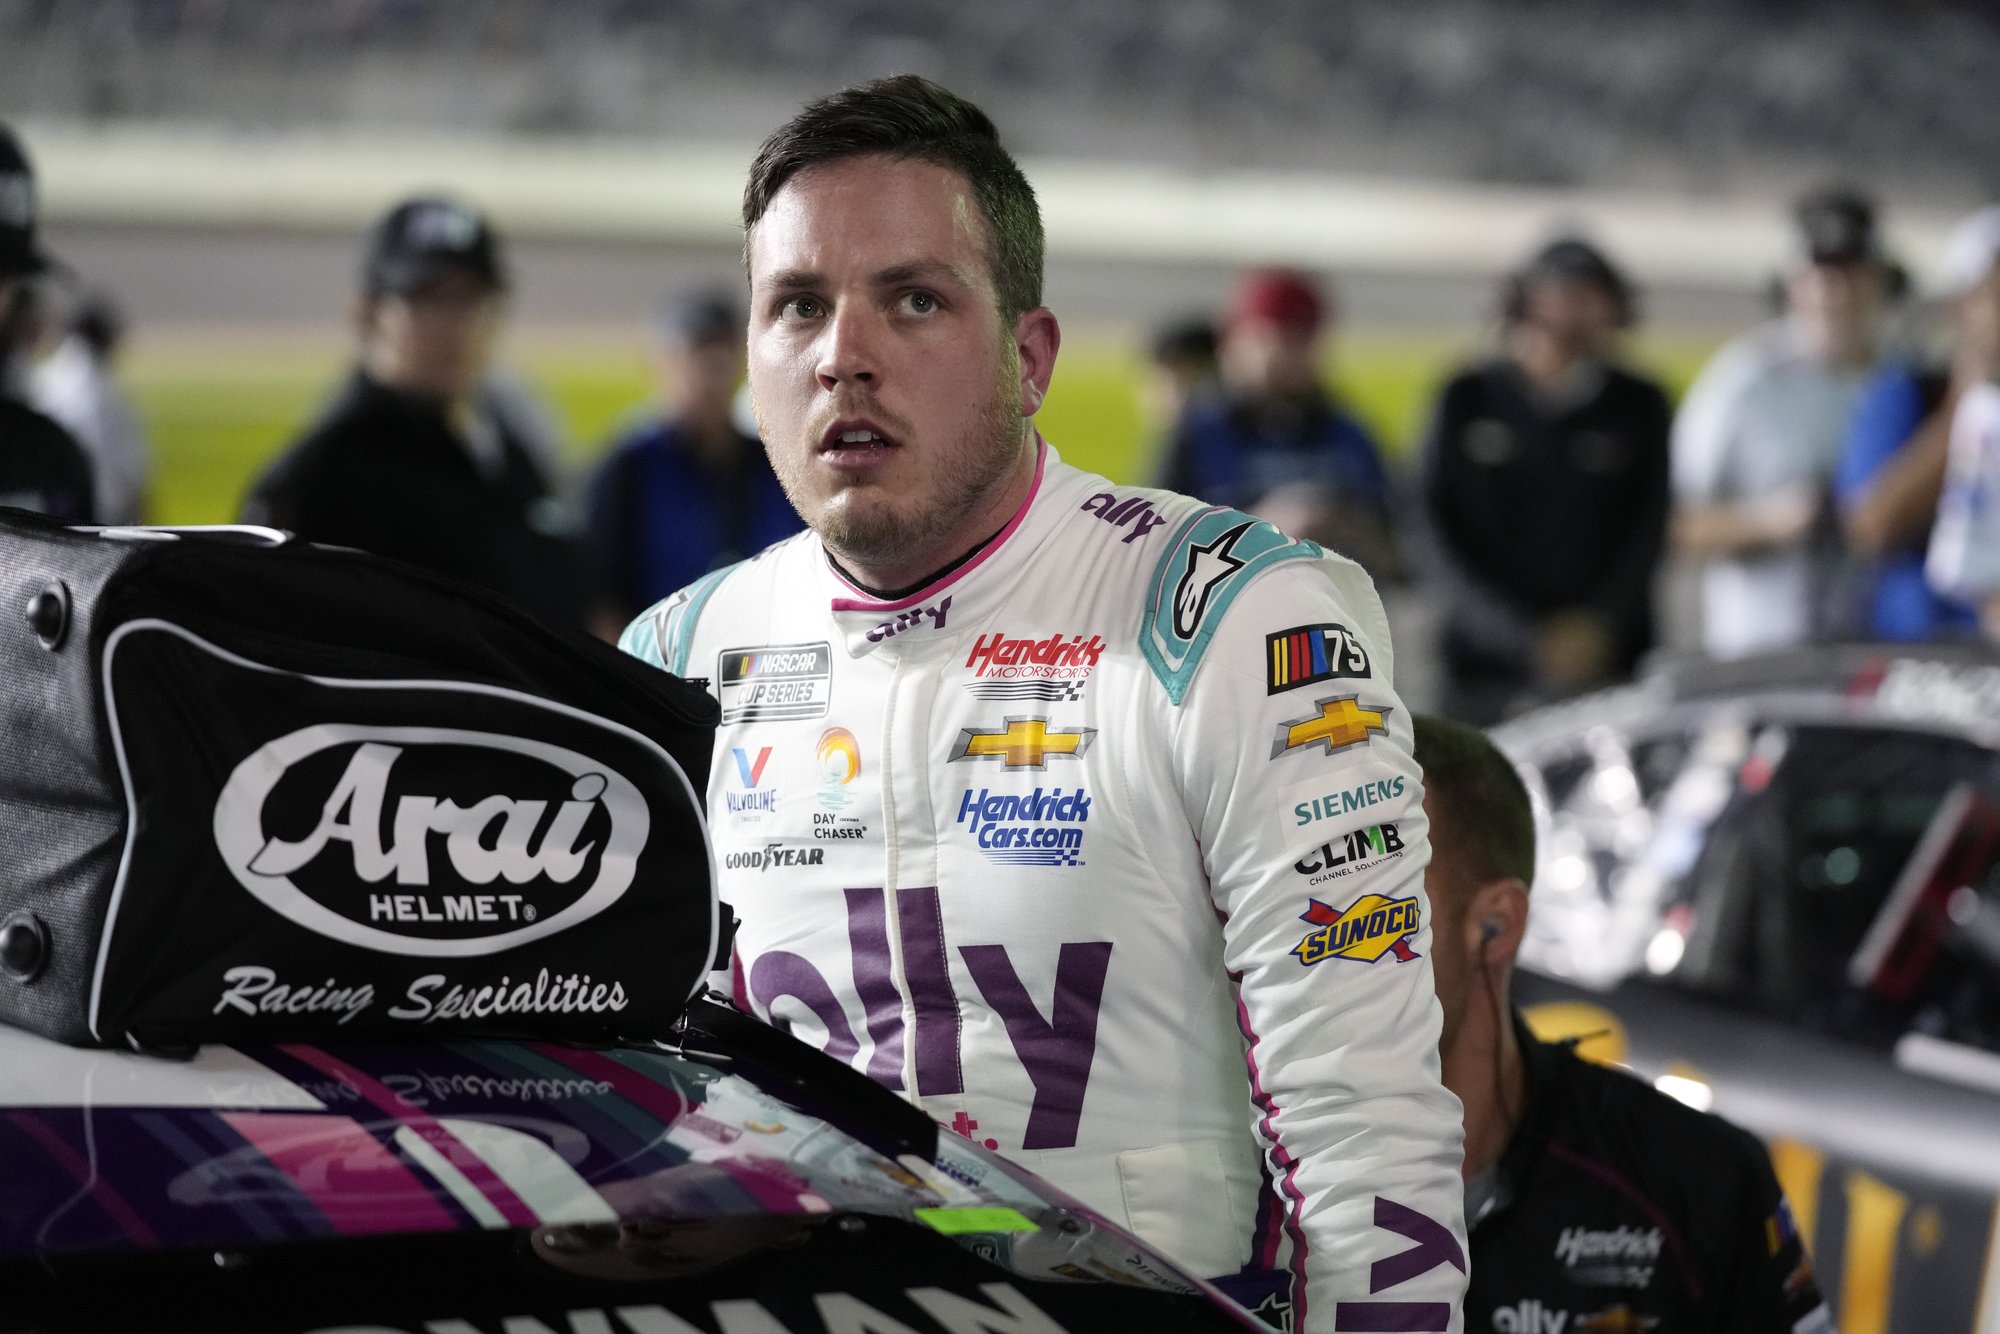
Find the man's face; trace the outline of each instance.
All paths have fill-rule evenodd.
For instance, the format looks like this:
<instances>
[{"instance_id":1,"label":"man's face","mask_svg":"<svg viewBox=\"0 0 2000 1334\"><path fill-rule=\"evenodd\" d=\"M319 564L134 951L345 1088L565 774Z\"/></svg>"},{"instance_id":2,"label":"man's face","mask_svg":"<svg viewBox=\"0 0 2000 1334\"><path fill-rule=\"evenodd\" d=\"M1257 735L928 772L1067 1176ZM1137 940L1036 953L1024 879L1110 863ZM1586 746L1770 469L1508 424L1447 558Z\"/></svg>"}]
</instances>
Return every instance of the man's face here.
<instances>
[{"instance_id":1,"label":"man's face","mask_svg":"<svg viewBox=\"0 0 2000 1334\"><path fill-rule=\"evenodd\" d=\"M1317 331L1264 320L1247 320L1232 325L1225 333L1220 351L1223 374L1232 391L1253 396L1274 395L1297 396L1317 386L1322 339Z\"/></svg>"},{"instance_id":2,"label":"man's face","mask_svg":"<svg viewBox=\"0 0 2000 1334\"><path fill-rule=\"evenodd\" d=\"M1988 368L2000 368L2000 262L1988 268L1984 277L1958 299L1956 315L1959 335L1968 352L1978 357Z\"/></svg>"},{"instance_id":3,"label":"man's face","mask_svg":"<svg viewBox=\"0 0 2000 1334\"><path fill-rule=\"evenodd\" d=\"M1475 953L1466 948L1464 921L1468 887L1446 824L1439 821L1440 810L1428 791L1423 804L1430 830L1432 855L1426 869L1424 885L1432 920L1432 962L1435 987L1443 1014L1441 1050L1450 1051L1470 1000L1476 966Z\"/></svg>"},{"instance_id":4,"label":"man's face","mask_svg":"<svg viewBox=\"0 0 2000 1334\"><path fill-rule=\"evenodd\" d=\"M490 365L501 322L502 304L499 294L475 274L456 268L446 268L410 293L386 294L371 299L367 316L368 361L373 374L393 387L450 401L462 400L470 395Z\"/></svg>"},{"instance_id":5,"label":"man's face","mask_svg":"<svg viewBox=\"0 0 2000 1334\"><path fill-rule=\"evenodd\" d=\"M692 340L675 338L662 341L656 363L669 401L687 412L712 413L726 412L744 373L744 348L740 339L711 337Z\"/></svg>"},{"instance_id":6,"label":"man's face","mask_svg":"<svg viewBox=\"0 0 2000 1334\"><path fill-rule=\"evenodd\" d=\"M753 230L748 250L751 296L748 375L758 419L774 470L795 507L835 553L866 565L941 564L1006 522L994 509L1027 458L1026 418L1040 406L1055 348L1036 342L1039 319L1052 340L1054 319L1041 309L1003 326L992 279L986 227L965 178L946 167L877 155L844 159L805 169L785 183Z\"/></svg>"},{"instance_id":7,"label":"man's face","mask_svg":"<svg viewBox=\"0 0 2000 1334\"><path fill-rule=\"evenodd\" d=\"M1585 354L1597 354L1607 345L1618 327L1618 308L1611 294L1599 283L1587 278L1557 273L1530 279L1523 294L1526 322L1546 332L1550 337Z\"/></svg>"},{"instance_id":8,"label":"man's face","mask_svg":"<svg viewBox=\"0 0 2000 1334\"><path fill-rule=\"evenodd\" d=\"M1786 306L1818 347L1828 354L1839 355L1870 338L1887 300L1887 285L1881 268L1872 262L1860 260L1849 262L1824 262L1802 265L1786 280Z\"/></svg>"}]
</instances>

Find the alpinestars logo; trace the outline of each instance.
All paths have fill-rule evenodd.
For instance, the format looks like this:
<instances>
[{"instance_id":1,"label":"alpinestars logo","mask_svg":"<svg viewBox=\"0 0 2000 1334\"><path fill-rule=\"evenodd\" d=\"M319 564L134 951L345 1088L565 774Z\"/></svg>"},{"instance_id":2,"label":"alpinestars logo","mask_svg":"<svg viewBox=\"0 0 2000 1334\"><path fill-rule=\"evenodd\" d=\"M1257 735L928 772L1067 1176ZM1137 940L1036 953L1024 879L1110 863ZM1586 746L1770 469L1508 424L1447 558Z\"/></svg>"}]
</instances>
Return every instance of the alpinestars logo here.
<instances>
[{"instance_id":1,"label":"alpinestars logo","mask_svg":"<svg viewBox=\"0 0 2000 1334\"><path fill-rule=\"evenodd\" d=\"M975 670L975 678L965 689L980 699L1071 701L1081 698L1086 683L1106 647L1102 637L1054 634L1041 639L1011 638L999 632L978 637L964 665Z\"/></svg>"},{"instance_id":2,"label":"alpinestars logo","mask_svg":"<svg viewBox=\"0 0 2000 1334\"><path fill-rule=\"evenodd\" d=\"M1231 553L1251 524L1244 523L1226 532L1207 545L1192 545L1188 550L1185 567L1174 593L1174 629L1182 639L1193 639L1215 590L1243 567L1244 561Z\"/></svg>"},{"instance_id":3,"label":"alpinestars logo","mask_svg":"<svg viewBox=\"0 0 2000 1334\"><path fill-rule=\"evenodd\" d=\"M526 738L458 729L327 724L300 729L260 747L235 768L214 807L213 834L222 859L240 884L263 903L301 926L353 945L404 956L465 957L490 954L562 931L602 911L626 892L649 833L650 813L641 792L625 777L591 756ZM468 801L471 782L491 785Z\"/></svg>"}]
</instances>

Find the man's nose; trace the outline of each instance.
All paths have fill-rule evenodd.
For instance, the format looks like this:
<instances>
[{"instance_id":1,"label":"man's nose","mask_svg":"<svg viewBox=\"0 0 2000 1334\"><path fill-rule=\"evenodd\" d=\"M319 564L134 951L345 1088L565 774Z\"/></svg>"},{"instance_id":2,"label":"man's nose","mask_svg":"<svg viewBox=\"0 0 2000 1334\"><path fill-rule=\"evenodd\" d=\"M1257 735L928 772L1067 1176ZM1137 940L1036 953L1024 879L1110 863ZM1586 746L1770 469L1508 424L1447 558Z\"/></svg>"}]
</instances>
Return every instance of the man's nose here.
<instances>
[{"instance_id":1,"label":"man's nose","mask_svg":"<svg viewBox=\"0 0 2000 1334\"><path fill-rule=\"evenodd\" d=\"M880 370L878 352L878 328L872 312L851 302L842 304L827 321L821 340L817 376L822 387L830 392L842 385L872 388L877 384Z\"/></svg>"}]
</instances>

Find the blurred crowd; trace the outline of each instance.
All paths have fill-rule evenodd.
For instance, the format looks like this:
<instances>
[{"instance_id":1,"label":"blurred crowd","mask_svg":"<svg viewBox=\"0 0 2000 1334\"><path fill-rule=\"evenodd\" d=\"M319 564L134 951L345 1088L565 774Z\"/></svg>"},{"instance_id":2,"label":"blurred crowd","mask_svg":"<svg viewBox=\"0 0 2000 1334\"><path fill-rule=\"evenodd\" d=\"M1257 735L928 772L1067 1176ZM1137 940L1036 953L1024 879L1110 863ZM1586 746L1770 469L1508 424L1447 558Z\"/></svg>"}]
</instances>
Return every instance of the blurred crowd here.
<instances>
[{"instance_id":1,"label":"blurred crowd","mask_svg":"<svg viewBox=\"0 0 2000 1334\"><path fill-rule=\"evenodd\" d=\"M1808 194L1792 208L1793 249L1770 285L1771 319L1722 346L1680 401L1627 361L1625 336L1641 319L1641 296L1614 257L1584 235L1555 237L1498 282L1491 342L1438 387L1409 475L1398 475L1376 438L1329 385L1341 323L1336 291L1324 278L1281 268L1243 273L1224 307L1158 331L1144 404L1158 431L1155 484L1248 511L1358 559L1394 601L1422 603L1436 622L1441 711L1483 725L1533 705L1630 678L1657 644L1662 572L1671 555L1698 571L1701 648L1724 658L1831 640L1915 641L2000 633L2000 206L1973 213L1951 238L1940 307L1919 303L1865 193L1832 187ZM710 569L741 559L801 527L767 462L743 387L745 314L731 291L681 291L661 303L650 324L657 399L636 409L585 479L561 476L555 426L533 394L495 365L511 281L501 237L468 201L426 195L398 203L365 236L352 310L352 368L315 420L274 457L243 501L241 518L412 562L504 592L547 619L610 637L638 611ZM105 525L145 521L151 460L142 425L118 385L119 310L42 252L34 226L32 166L13 138L0 133L0 503Z\"/></svg>"}]
</instances>

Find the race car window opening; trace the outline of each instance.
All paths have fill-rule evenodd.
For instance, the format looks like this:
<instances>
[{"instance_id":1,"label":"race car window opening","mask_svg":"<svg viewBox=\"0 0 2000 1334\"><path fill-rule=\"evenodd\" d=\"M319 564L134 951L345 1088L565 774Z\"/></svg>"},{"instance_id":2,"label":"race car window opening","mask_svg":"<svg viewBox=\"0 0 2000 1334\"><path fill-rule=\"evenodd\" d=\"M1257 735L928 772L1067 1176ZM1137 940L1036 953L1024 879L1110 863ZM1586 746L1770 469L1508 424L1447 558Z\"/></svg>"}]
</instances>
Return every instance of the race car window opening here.
<instances>
[{"instance_id":1,"label":"race car window opening","mask_svg":"<svg viewBox=\"0 0 2000 1334\"><path fill-rule=\"evenodd\" d=\"M1775 768L1741 782L1715 823L1691 873L1669 900L1693 910L1686 954L1668 978L1673 985L1717 996L1741 1007L1784 1016L1803 1027L1886 1049L1909 1030L1991 1050L2000 1050L2000 968L1979 945L1986 937L1970 924L1991 921L1987 908L2000 913L2000 871L1991 858L1964 877L1975 898L1958 902L1968 928L1951 931L1917 980L1894 999L1848 981L1849 963L1950 790L1961 781L2000 793L2000 778L1992 753L1964 741L1871 729L1802 726L1793 731Z\"/></svg>"}]
</instances>

